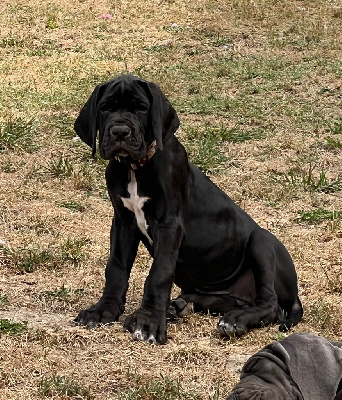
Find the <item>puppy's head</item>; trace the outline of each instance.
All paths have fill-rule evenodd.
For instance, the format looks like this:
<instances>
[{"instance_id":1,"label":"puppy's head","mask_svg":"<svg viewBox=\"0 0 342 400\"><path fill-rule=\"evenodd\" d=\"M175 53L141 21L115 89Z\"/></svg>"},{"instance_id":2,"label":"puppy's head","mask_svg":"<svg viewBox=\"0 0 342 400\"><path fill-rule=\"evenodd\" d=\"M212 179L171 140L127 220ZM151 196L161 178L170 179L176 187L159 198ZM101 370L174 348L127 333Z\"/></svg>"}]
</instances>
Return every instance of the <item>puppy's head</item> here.
<instances>
[{"instance_id":1,"label":"puppy's head","mask_svg":"<svg viewBox=\"0 0 342 400\"><path fill-rule=\"evenodd\" d=\"M74 128L79 137L93 149L93 156L96 151L96 137L99 130L99 151L102 158L109 159L116 157L130 157L134 160L146 158L150 144L155 140L159 149L163 150L163 143L179 128L179 120L175 110L157 85L130 75L124 75L106 83L97 86L81 110L75 122Z\"/></svg>"}]
</instances>

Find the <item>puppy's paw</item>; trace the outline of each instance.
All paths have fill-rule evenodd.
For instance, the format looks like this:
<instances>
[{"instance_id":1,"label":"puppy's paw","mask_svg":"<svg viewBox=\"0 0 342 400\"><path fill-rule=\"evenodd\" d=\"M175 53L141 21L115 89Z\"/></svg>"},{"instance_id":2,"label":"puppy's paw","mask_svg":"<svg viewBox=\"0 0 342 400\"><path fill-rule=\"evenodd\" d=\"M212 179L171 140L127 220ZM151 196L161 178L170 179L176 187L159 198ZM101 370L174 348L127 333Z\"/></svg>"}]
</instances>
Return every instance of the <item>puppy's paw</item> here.
<instances>
[{"instance_id":1,"label":"puppy's paw","mask_svg":"<svg viewBox=\"0 0 342 400\"><path fill-rule=\"evenodd\" d=\"M179 317L183 317L188 315L192 313L193 311L193 304L191 303L186 302L182 297L179 297L172 300L171 299L170 305L167 312L167 318L172 321L176 320Z\"/></svg>"},{"instance_id":2,"label":"puppy's paw","mask_svg":"<svg viewBox=\"0 0 342 400\"><path fill-rule=\"evenodd\" d=\"M245 334L249 331L246 321L244 321L245 312L241 310L235 310L227 313L222 317L218 323L217 328L218 332L223 336L234 337L239 337Z\"/></svg>"},{"instance_id":3,"label":"puppy's paw","mask_svg":"<svg viewBox=\"0 0 342 400\"><path fill-rule=\"evenodd\" d=\"M142 307L133 313L126 317L124 324L124 328L130 332L134 340L138 340L145 341L151 344L159 343L160 344L165 344L167 339L166 322L166 317L165 313L157 312L159 311L148 310Z\"/></svg>"},{"instance_id":4,"label":"puppy's paw","mask_svg":"<svg viewBox=\"0 0 342 400\"><path fill-rule=\"evenodd\" d=\"M81 310L77 316L74 321L79 325L85 326L90 329L94 328L101 324L106 324L111 323L117 321L120 316L124 310L124 305L117 302L102 300L102 298L99 302L87 309Z\"/></svg>"}]
</instances>

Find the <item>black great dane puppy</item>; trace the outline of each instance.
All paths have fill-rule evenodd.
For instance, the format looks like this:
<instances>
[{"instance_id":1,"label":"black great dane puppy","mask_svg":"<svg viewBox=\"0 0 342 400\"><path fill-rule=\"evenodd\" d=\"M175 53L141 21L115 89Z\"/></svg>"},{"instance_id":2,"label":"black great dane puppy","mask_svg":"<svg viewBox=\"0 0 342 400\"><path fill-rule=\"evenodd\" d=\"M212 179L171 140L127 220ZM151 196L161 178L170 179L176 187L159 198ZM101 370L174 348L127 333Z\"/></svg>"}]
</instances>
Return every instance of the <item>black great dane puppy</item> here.
<instances>
[{"instance_id":1,"label":"black great dane puppy","mask_svg":"<svg viewBox=\"0 0 342 400\"><path fill-rule=\"evenodd\" d=\"M175 315L185 315L189 308L187 303L192 303L195 312L199 311L223 314L217 326L221 335L240 336L252 328L278 322L283 332L300 321L303 312L298 293L296 272L290 256L284 246L269 232L260 227L223 192L198 169L188 161L187 154L183 146L174 135L180 123L176 112L157 85L130 75L125 75L97 86L82 109L75 123L75 131L96 153L96 138L99 131L99 150L101 157L109 161L106 171L106 182L114 210L111 232L110 254L105 273L106 281L102 297L96 304L80 312L76 319L79 324L91 327L97 324L116 321L124 311L130 273L140 241L145 245L154 260L145 284L141 306L125 319L124 327L132 333L134 339L165 344L167 337L166 323L168 310ZM181 288L181 295L170 303L170 293L173 282Z\"/></svg>"}]
</instances>

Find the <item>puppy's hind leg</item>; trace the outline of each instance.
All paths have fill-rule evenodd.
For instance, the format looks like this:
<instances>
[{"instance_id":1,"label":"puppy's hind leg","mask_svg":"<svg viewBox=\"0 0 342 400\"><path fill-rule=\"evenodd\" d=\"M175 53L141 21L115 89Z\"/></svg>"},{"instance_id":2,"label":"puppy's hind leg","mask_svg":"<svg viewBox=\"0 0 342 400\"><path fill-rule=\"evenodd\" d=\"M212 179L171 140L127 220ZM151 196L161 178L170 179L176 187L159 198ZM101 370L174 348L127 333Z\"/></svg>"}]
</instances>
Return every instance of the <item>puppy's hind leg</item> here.
<instances>
[{"instance_id":1,"label":"puppy's hind leg","mask_svg":"<svg viewBox=\"0 0 342 400\"><path fill-rule=\"evenodd\" d=\"M180 296L171 301L167 316L171 319L174 319L178 317L183 317L193 312L198 313L209 313L213 315L222 315L228 311L230 311L243 308L237 301L229 295L223 294L215 295L217 294L207 294L183 293ZM248 304L242 301L239 303Z\"/></svg>"},{"instance_id":2,"label":"puppy's hind leg","mask_svg":"<svg viewBox=\"0 0 342 400\"><path fill-rule=\"evenodd\" d=\"M285 314L285 318L282 322L279 327L279 331L283 332L287 332L290 328L298 324L302 318L303 316L303 308L300 300L298 296L292 307L289 313Z\"/></svg>"},{"instance_id":3,"label":"puppy's hind leg","mask_svg":"<svg viewBox=\"0 0 342 400\"><path fill-rule=\"evenodd\" d=\"M261 228L257 228L250 236L246 249L245 260L246 268L252 270L254 276L256 293L255 301L252 306L245 309L235 310L226 312L219 322L217 328L220 334L226 336L237 337L247 333L250 329L276 323L279 318L279 307L277 297L274 286L276 275L276 252L275 247L277 239L267 231Z\"/></svg>"}]
</instances>

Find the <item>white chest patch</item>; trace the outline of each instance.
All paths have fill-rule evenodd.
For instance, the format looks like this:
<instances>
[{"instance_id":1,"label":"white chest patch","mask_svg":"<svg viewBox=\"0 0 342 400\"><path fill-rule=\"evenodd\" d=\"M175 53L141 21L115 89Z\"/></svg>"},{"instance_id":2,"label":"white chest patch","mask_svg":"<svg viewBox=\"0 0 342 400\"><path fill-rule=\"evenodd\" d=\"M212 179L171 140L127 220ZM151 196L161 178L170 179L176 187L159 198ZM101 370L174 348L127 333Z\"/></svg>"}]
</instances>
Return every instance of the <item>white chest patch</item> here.
<instances>
[{"instance_id":1,"label":"white chest patch","mask_svg":"<svg viewBox=\"0 0 342 400\"><path fill-rule=\"evenodd\" d=\"M150 199L147 197L139 197L137 191L137 183L134 171L131 169L131 179L128 185L128 190L130 197L126 198L121 197L124 206L135 214L137 224L142 233L147 237L152 246L152 240L148 234L147 230L148 226L142 208L145 202Z\"/></svg>"}]
</instances>

